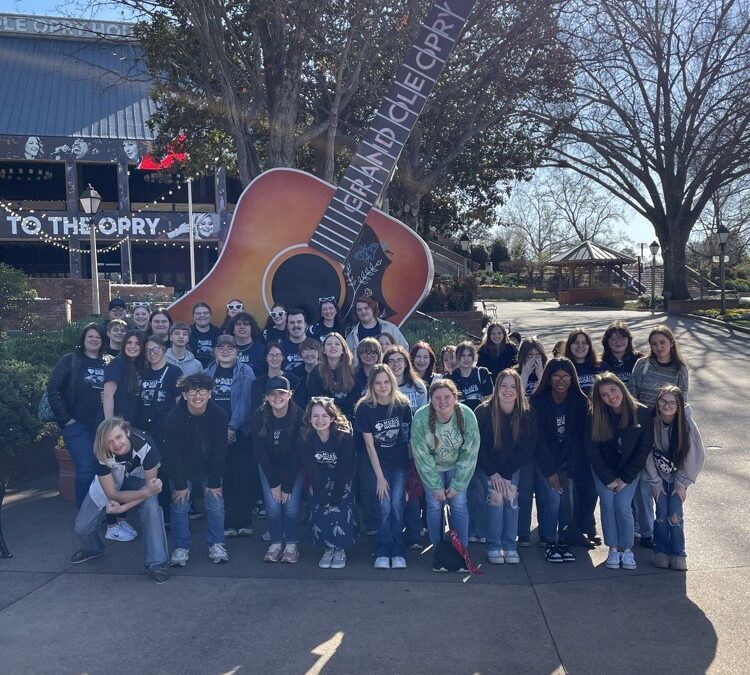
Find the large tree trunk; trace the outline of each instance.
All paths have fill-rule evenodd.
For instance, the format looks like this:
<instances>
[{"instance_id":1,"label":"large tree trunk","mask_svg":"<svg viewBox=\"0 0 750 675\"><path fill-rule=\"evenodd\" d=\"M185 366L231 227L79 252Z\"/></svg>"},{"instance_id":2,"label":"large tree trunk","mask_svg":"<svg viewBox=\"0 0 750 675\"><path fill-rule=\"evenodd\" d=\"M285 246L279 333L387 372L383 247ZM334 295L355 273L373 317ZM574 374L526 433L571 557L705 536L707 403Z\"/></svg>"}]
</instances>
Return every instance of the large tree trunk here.
<instances>
[{"instance_id":1,"label":"large tree trunk","mask_svg":"<svg viewBox=\"0 0 750 675\"><path fill-rule=\"evenodd\" d=\"M664 295L670 299L681 300L690 298L687 282L686 267L686 250L688 234L685 234L683 225L678 222L667 223L666 228L657 228L657 233L662 249L662 257L664 261ZM662 236L666 230L667 237Z\"/></svg>"}]
</instances>

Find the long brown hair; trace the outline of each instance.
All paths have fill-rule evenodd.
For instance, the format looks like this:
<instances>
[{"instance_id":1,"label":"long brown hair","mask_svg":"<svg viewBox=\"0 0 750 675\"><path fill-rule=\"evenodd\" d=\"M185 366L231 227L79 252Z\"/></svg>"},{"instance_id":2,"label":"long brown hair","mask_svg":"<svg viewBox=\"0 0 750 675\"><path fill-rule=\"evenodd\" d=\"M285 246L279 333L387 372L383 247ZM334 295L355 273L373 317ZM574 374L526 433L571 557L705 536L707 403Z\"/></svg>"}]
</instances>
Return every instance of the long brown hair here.
<instances>
[{"instance_id":1,"label":"long brown hair","mask_svg":"<svg viewBox=\"0 0 750 675\"><path fill-rule=\"evenodd\" d=\"M654 354L650 344L651 338L655 335L661 335L665 337L669 340L671 345L670 352L670 358L673 363L679 367L686 365L682 357L675 338L670 328L662 323L650 331L648 338L649 346L649 357L656 360L656 356Z\"/></svg>"},{"instance_id":2,"label":"long brown hair","mask_svg":"<svg viewBox=\"0 0 750 675\"><path fill-rule=\"evenodd\" d=\"M386 365L389 357L395 354L401 355L405 359L404 379L404 383L411 386L417 386L422 380L412 364L409 354L403 346L399 345L390 346L383 354L382 361Z\"/></svg>"},{"instance_id":3,"label":"long brown hair","mask_svg":"<svg viewBox=\"0 0 750 675\"><path fill-rule=\"evenodd\" d=\"M622 409L619 415L617 429L622 430L632 426L637 422L637 411L644 406L634 399L623 382L613 373L607 371L596 376L593 386L591 396L592 424L592 440L597 441L604 441L611 440L615 434L615 429L612 428L607 410L607 405L601 398L600 389L607 384L612 384L619 388L623 396Z\"/></svg>"},{"instance_id":4,"label":"long brown hair","mask_svg":"<svg viewBox=\"0 0 750 675\"><path fill-rule=\"evenodd\" d=\"M601 340L603 348L602 357L602 361L607 360L613 356L609 344L609 340L613 334L619 334L627 339L627 345L624 356L635 358L643 357L643 353L636 350L633 345L633 337L631 332L628 327L624 322L617 320L609 324L604 333Z\"/></svg>"},{"instance_id":5,"label":"long brown hair","mask_svg":"<svg viewBox=\"0 0 750 675\"><path fill-rule=\"evenodd\" d=\"M503 448L502 435L503 421L509 418L512 432L513 444L517 442L521 432L522 425L526 422L529 411L529 405L525 395L520 376L517 371L511 368L507 368L500 372L495 381L494 392L485 400L490 405L493 433L493 443L496 448ZM516 398L512 412L508 415L503 410L500 404L500 385L506 377L510 377L516 383Z\"/></svg>"},{"instance_id":6,"label":"long brown hair","mask_svg":"<svg viewBox=\"0 0 750 675\"><path fill-rule=\"evenodd\" d=\"M311 411L315 405L320 405L331 418L331 430L340 434L351 433L351 426L348 420L342 411L337 406L332 398L323 396L315 396L310 399L305 410L302 422L302 436L306 441L312 433L316 433L311 424Z\"/></svg>"},{"instance_id":7,"label":"long brown hair","mask_svg":"<svg viewBox=\"0 0 750 675\"><path fill-rule=\"evenodd\" d=\"M499 322L490 322L487 326L484 336L479 346L478 351L481 352L488 352L493 356L499 355L501 349L503 349L508 343L508 332L505 326ZM491 339L491 333L496 328L500 328L503 335L502 341L496 345Z\"/></svg>"},{"instance_id":8,"label":"long brown hair","mask_svg":"<svg viewBox=\"0 0 750 675\"><path fill-rule=\"evenodd\" d=\"M589 348L587 355L584 362L587 365L593 368L597 367L599 363L598 356L593 346L592 340L587 330L579 326L569 333L568 337L565 344L565 349L564 356L569 359L575 364L576 362L571 350L571 345L579 334L584 335Z\"/></svg>"},{"instance_id":9,"label":"long brown hair","mask_svg":"<svg viewBox=\"0 0 750 675\"><path fill-rule=\"evenodd\" d=\"M673 395L677 403L676 413L672 423L672 434L676 433L676 452L672 461L678 468L682 466L690 448L690 431L685 410L685 401L683 393L676 385L666 384L659 389L652 413L655 420L654 433L654 445L660 450L664 451L661 440L661 415L659 407L659 401L664 393L669 393Z\"/></svg>"},{"instance_id":10,"label":"long brown hair","mask_svg":"<svg viewBox=\"0 0 750 675\"><path fill-rule=\"evenodd\" d=\"M326 390L347 393L351 391L354 386L355 373L354 372L352 352L343 336L339 333L334 331L326 335L322 343L323 347L318 367L323 385ZM327 356L325 352L325 345L331 338L336 338L339 342L341 346L342 352L338 366L335 370L330 367Z\"/></svg>"},{"instance_id":11,"label":"long brown hair","mask_svg":"<svg viewBox=\"0 0 750 675\"><path fill-rule=\"evenodd\" d=\"M465 436L465 425L462 408L458 402L459 393L455 383L451 380L447 379L442 379L433 382L429 389L429 397L430 401L429 408L428 428L434 440L435 444L434 449L438 449L439 439L436 434L437 415L432 400L434 392L442 388L449 389L456 399L456 404L454 411L459 432L463 443Z\"/></svg>"}]
</instances>

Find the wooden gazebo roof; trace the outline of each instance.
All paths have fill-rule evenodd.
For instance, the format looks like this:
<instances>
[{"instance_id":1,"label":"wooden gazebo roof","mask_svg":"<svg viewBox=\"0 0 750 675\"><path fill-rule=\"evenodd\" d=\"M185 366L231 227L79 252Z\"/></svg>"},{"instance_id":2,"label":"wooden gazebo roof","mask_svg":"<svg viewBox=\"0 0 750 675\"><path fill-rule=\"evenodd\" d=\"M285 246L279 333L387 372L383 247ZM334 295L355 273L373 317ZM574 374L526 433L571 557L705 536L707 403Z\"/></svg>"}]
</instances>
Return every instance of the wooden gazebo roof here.
<instances>
[{"instance_id":1,"label":"wooden gazebo roof","mask_svg":"<svg viewBox=\"0 0 750 675\"><path fill-rule=\"evenodd\" d=\"M555 256L548 261L548 265L564 267L571 266L612 266L636 263L637 259L602 245L587 240L578 244L572 248Z\"/></svg>"}]
</instances>

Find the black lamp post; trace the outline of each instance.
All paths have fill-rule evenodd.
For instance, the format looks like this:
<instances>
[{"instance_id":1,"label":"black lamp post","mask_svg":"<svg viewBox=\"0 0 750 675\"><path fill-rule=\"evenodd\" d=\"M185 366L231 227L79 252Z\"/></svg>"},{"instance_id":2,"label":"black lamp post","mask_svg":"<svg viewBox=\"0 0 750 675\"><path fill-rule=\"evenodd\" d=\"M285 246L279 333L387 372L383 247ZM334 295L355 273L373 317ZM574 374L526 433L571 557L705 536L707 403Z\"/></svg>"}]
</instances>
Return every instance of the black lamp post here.
<instances>
[{"instance_id":1,"label":"black lamp post","mask_svg":"<svg viewBox=\"0 0 750 675\"><path fill-rule=\"evenodd\" d=\"M101 315L98 281L98 260L96 238L96 228L95 217L99 209L102 199L98 192L89 184L88 188L82 193L79 200L83 211L89 218L90 242L91 266L92 290L92 311L95 316Z\"/></svg>"},{"instance_id":2,"label":"black lamp post","mask_svg":"<svg viewBox=\"0 0 750 675\"><path fill-rule=\"evenodd\" d=\"M731 232L724 226L720 224L717 228L717 234L719 239L720 249L720 274L721 296L721 314L726 315L725 273L725 247Z\"/></svg>"},{"instance_id":3,"label":"black lamp post","mask_svg":"<svg viewBox=\"0 0 750 675\"><path fill-rule=\"evenodd\" d=\"M460 237L459 242L464 253L466 257L466 274L468 275L470 267L470 239L468 235L464 232Z\"/></svg>"},{"instance_id":4,"label":"black lamp post","mask_svg":"<svg viewBox=\"0 0 750 675\"><path fill-rule=\"evenodd\" d=\"M655 311L655 294L656 272L656 255L658 254L660 247L658 242L655 239L649 246L652 256L652 272L651 295L651 306L652 312Z\"/></svg>"}]
</instances>

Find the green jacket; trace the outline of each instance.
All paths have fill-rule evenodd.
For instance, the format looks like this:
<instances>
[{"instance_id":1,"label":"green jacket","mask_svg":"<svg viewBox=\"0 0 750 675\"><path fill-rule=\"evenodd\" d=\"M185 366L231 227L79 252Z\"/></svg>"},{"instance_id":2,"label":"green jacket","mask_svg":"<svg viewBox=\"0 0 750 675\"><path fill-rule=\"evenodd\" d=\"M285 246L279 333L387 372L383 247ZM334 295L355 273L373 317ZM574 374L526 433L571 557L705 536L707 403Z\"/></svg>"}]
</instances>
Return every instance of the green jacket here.
<instances>
[{"instance_id":1,"label":"green jacket","mask_svg":"<svg viewBox=\"0 0 750 675\"><path fill-rule=\"evenodd\" d=\"M456 420L456 413L445 425L436 420L435 435L429 432L429 423L430 405L423 406L414 415L411 441L416 468L425 487L431 491L440 489L444 487L438 472L456 470L450 485L455 491L465 491L475 471L480 441L479 429L476 418L471 409L459 402L456 406L462 410L464 422L464 433L462 438ZM436 448L436 436L438 441Z\"/></svg>"}]
</instances>

